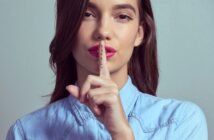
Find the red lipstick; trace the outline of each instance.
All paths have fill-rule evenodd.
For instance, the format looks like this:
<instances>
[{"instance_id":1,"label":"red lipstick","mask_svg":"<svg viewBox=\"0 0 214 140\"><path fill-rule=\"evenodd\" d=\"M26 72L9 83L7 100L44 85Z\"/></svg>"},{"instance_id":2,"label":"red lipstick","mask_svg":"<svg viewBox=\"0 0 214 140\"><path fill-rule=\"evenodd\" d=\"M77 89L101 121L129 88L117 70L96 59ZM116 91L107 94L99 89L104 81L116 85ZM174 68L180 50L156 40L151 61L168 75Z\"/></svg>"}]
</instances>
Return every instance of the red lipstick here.
<instances>
[{"instance_id":1,"label":"red lipstick","mask_svg":"<svg viewBox=\"0 0 214 140\"><path fill-rule=\"evenodd\" d=\"M106 45L105 47L106 53L106 55L107 59L108 59L114 56L116 53L117 52L116 49L115 49L111 47ZM99 45L94 45L96 46L93 46L90 48L88 50L91 55L97 58L99 58Z\"/></svg>"}]
</instances>

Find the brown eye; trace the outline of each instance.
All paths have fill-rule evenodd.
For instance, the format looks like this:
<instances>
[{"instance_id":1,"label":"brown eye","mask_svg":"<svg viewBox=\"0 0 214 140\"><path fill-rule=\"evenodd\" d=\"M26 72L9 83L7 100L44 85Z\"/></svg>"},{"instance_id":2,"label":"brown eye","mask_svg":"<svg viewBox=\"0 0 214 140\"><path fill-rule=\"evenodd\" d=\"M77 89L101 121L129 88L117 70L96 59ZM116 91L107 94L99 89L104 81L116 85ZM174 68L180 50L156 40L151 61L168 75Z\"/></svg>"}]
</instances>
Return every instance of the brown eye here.
<instances>
[{"instance_id":1,"label":"brown eye","mask_svg":"<svg viewBox=\"0 0 214 140\"><path fill-rule=\"evenodd\" d=\"M94 18L95 16L92 12L86 11L84 14L84 18L87 19Z\"/></svg>"},{"instance_id":2,"label":"brown eye","mask_svg":"<svg viewBox=\"0 0 214 140\"><path fill-rule=\"evenodd\" d=\"M117 20L120 22L127 22L133 19L128 15L124 14L121 14L117 16Z\"/></svg>"},{"instance_id":3,"label":"brown eye","mask_svg":"<svg viewBox=\"0 0 214 140\"><path fill-rule=\"evenodd\" d=\"M129 16L125 15L120 15L119 18L124 20L125 19L130 20L131 18Z\"/></svg>"},{"instance_id":4,"label":"brown eye","mask_svg":"<svg viewBox=\"0 0 214 140\"><path fill-rule=\"evenodd\" d=\"M92 14L86 12L84 16L87 17L88 17Z\"/></svg>"}]
</instances>

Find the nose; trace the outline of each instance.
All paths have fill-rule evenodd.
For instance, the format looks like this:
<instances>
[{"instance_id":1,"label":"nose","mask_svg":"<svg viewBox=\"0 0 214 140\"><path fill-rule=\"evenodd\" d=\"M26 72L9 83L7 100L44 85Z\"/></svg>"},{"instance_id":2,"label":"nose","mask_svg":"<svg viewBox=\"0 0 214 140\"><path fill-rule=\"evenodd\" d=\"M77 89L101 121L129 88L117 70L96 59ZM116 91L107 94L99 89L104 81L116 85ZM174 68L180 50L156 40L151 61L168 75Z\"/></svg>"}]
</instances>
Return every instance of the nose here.
<instances>
[{"instance_id":1,"label":"nose","mask_svg":"<svg viewBox=\"0 0 214 140\"><path fill-rule=\"evenodd\" d=\"M110 40L112 36L111 33L111 23L109 22L110 20L111 19L103 18L101 19L97 22L96 30L95 28L94 36L95 40Z\"/></svg>"}]
</instances>

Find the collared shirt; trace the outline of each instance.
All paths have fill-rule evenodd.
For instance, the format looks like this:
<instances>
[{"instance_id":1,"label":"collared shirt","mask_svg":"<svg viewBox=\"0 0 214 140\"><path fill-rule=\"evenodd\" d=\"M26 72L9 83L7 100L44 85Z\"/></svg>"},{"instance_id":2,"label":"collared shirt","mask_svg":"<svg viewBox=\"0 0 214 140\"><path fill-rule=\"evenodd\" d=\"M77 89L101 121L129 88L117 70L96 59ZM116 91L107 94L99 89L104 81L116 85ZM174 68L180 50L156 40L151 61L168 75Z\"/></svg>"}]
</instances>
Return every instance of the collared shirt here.
<instances>
[{"instance_id":1,"label":"collared shirt","mask_svg":"<svg viewBox=\"0 0 214 140\"><path fill-rule=\"evenodd\" d=\"M196 105L190 102L184 101L180 101L173 99L164 99L146 94L141 92L133 85L130 76L126 83L119 92L124 111L135 136L135 140L208 140L206 119L201 109ZM16 121L9 129L6 140L111 140L111 137L108 131L102 123L98 121L94 115L87 106L81 103L76 99L70 95L68 97L55 102L45 107L27 115Z\"/></svg>"}]
</instances>

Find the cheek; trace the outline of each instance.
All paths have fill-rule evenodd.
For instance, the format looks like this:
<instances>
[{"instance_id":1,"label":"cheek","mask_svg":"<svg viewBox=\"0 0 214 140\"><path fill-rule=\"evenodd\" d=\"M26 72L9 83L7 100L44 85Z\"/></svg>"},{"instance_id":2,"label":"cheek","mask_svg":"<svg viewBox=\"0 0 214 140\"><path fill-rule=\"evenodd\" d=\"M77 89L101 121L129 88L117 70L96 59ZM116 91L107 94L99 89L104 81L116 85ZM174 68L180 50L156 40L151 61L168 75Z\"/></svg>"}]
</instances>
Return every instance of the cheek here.
<instances>
[{"instance_id":1,"label":"cheek","mask_svg":"<svg viewBox=\"0 0 214 140\"><path fill-rule=\"evenodd\" d=\"M88 30L91 28L87 28L83 23L80 27L80 28L77 34L77 38L76 43L72 52L74 53L72 54L76 57L81 56L81 57L85 55L84 52L85 54L85 49L87 49L82 46L87 46L86 41L87 43L88 39L91 35L90 31Z\"/></svg>"},{"instance_id":2,"label":"cheek","mask_svg":"<svg viewBox=\"0 0 214 140\"><path fill-rule=\"evenodd\" d=\"M127 48L123 47L125 48L121 49L119 53L120 61L125 61L125 62L129 61L129 60L131 56L133 51L133 47L125 47Z\"/></svg>"},{"instance_id":3,"label":"cheek","mask_svg":"<svg viewBox=\"0 0 214 140\"><path fill-rule=\"evenodd\" d=\"M81 25L77 35L79 41L83 42L83 41L87 40L92 37L93 31L94 31L96 27L96 23L90 22L92 23L83 22Z\"/></svg>"},{"instance_id":4,"label":"cheek","mask_svg":"<svg viewBox=\"0 0 214 140\"><path fill-rule=\"evenodd\" d=\"M119 45L124 52L125 53L128 55L128 54L132 53L134 46L136 38L136 31L130 30L125 30L127 31L123 30L125 31L121 31L119 38L120 42L120 45Z\"/></svg>"},{"instance_id":5,"label":"cheek","mask_svg":"<svg viewBox=\"0 0 214 140\"><path fill-rule=\"evenodd\" d=\"M82 27L82 29L81 27L77 35L77 44L81 44L81 42L83 42L88 39L86 38L91 35L90 34L87 28Z\"/></svg>"},{"instance_id":6,"label":"cheek","mask_svg":"<svg viewBox=\"0 0 214 140\"><path fill-rule=\"evenodd\" d=\"M119 31L121 32L118 35L120 41L119 43L120 49L119 53L120 61L123 61L123 63L128 62L132 54L134 47L135 41L137 34L137 29L135 28L133 28L129 27L131 28L127 28Z\"/></svg>"},{"instance_id":7,"label":"cheek","mask_svg":"<svg viewBox=\"0 0 214 140\"><path fill-rule=\"evenodd\" d=\"M126 46L130 46L133 47L134 45L135 40L137 36L138 31L138 27L137 29L138 25L136 24L130 24L132 25L123 28L119 28L118 33L117 35L123 45L124 43L128 45Z\"/></svg>"}]
</instances>

